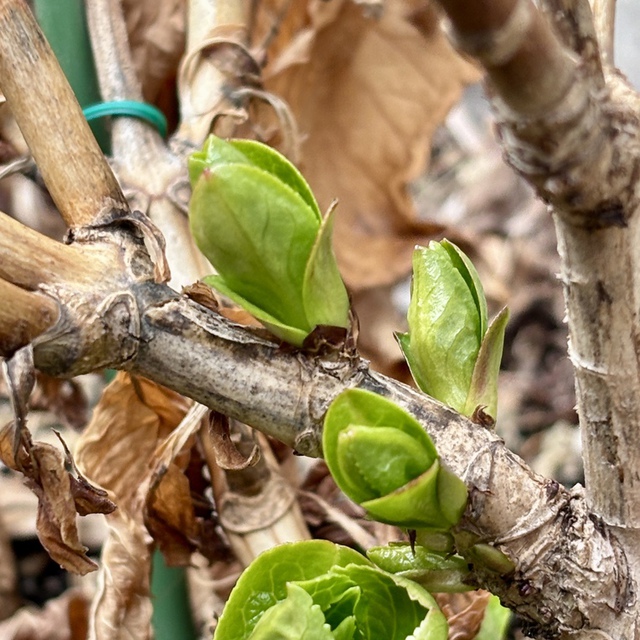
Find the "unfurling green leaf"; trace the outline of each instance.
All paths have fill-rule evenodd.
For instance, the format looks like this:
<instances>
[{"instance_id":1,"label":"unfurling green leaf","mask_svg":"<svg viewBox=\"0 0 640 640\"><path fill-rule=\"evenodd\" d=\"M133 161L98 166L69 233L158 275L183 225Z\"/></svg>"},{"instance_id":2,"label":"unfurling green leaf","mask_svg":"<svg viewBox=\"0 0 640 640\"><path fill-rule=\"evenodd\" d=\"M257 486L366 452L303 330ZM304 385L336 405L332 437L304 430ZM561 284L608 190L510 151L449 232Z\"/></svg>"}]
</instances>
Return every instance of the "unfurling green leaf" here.
<instances>
[{"instance_id":1,"label":"unfurling green leaf","mask_svg":"<svg viewBox=\"0 0 640 640\"><path fill-rule=\"evenodd\" d=\"M432 596L421 587L399 576L387 573L353 550L325 541L314 540L281 545L263 553L245 570L231 593L215 631L214 640L363 640L371 638L383 638L391 640L447 640L447 625Z\"/></svg>"},{"instance_id":2,"label":"unfurling green leaf","mask_svg":"<svg viewBox=\"0 0 640 640\"><path fill-rule=\"evenodd\" d=\"M374 519L409 528L426 528L445 531L458 522L466 506L467 492L463 482L441 465L432 441L419 423L401 408L381 396L360 389L350 389L339 395L331 405L325 418L323 437L323 453L330 471L338 486L353 500L362 505Z\"/></svg>"},{"instance_id":3,"label":"unfurling green leaf","mask_svg":"<svg viewBox=\"0 0 640 640\"><path fill-rule=\"evenodd\" d=\"M467 562L459 556L446 553L437 553L418 545L413 546L407 543L390 543L389 545L370 548L367 552L367 557L384 570L415 581L431 592L461 592L470 590L474 588L463 582L471 576Z\"/></svg>"},{"instance_id":4,"label":"unfurling green leaf","mask_svg":"<svg viewBox=\"0 0 640 640\"><path fill-rule=\"evenodd\" d=\"M424 392L466 415L470 416L480 407L495 420L497 410L497 380L508 313L505 308L488 327L486 299L477 273L468 257L454 244L444 240L439 243L431 242L427 248L419 247L414 251L412 293L408 315L409 333L398 335L398 340L417 384Z\"/></svg>"},{"instance_id":5,"label":"unfurling green leaf","mask_svg":"<svg viewBox=\"0 0 640 640\"><path fill-rule=\"evenodd\" d=\"M337 267L331 243L333 220L331 213L323 220L317 204L304 178L288 160L268 146L245 140L224 141L211 135L201 151L193 154L188 164L193 190L190 206L190 227L198 247L219 273L204 280L251 313L280 338L298 347L318 324L349 328L349 299Z\"/></svg>"}]
</instances>

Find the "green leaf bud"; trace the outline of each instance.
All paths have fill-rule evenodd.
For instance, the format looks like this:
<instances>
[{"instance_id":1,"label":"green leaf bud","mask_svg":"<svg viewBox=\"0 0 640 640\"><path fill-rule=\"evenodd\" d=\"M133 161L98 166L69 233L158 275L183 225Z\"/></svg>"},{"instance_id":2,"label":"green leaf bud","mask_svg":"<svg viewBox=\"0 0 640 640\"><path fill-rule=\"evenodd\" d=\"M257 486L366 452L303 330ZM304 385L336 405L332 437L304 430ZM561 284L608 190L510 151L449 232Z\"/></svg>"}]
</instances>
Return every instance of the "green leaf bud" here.
<instances>
[{"instance_id":1,"label":"green leaf bud","mask_svg":"<svg viewBox=\"0 0 640 640\"><path fill-rule=\"evenodd\" d=\"M309 186L295 167L284 157L266 145L246 140L224 141L212 135L200 151L190 156L189 169L193 190L190 206L190 225L192 234L199 248L219 273L205 278L206 282L251 313L281 339L299 346L318 324L349 328L349 298L338 270L332 247L333 210L323 219Z\"/></svg>"},{"instance_id":2,"label":"green leaf bud","mask_svg":"<svg viewBox=\"0 0 640 640\"><path fill-rule=\"evenodd\" d=\"M414 418L392 402L378 395L360 389L350 389L339 395L330 406L325 419L323 435L323 448L325 460L337 484L350 498L364 507L370 515L377 520L409 528L425 528L445 531L458 522L466 506L467 492L464 483L441 465L434 446L426 431Z\"/></svg>"}]
</instances>

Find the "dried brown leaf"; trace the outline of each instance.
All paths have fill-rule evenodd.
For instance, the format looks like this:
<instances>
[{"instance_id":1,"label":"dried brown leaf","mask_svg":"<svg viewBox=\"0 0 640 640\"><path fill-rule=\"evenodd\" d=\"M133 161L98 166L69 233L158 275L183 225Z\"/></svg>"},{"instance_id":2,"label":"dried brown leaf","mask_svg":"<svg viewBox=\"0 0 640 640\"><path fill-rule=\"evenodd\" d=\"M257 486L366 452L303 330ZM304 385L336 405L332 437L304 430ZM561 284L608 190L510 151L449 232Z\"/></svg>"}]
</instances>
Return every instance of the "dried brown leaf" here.
<instances>
[{"instance_id":1,"label":"dried brown leaf","mask_svg":"<svg viewBox=\"0 0 640 640\"><path fill-rule=\"evenodd\" d=\"M33 472L29 474L25 484L38 496L37 529L38 537L52 558L67 570L83 575L96 569L98 565L85 555L87 550L80 542L76 522L76 508L71 489L71 482L69 474L65 469L64 456L54 447L45 443L35 443L30 452L33 463Z\"/></svg>"},{"instance_id":2,"label":"dried brown leaf","mask_svg":"<svg viewBox=\"0 0 640 640\"><path fill-rule=\"evenodd\" d=\"M164 85L175 78L177 67L185 45L185 24L186 4L184 0L123 0L122 4L125 17L134 66L142 84L144 100L155 102Z\"/></svg>"},{"instance_id":3,"label":"dried brown leaf","mask_svg":"<svg viewBox=\"0 0 640 640\"><path fill-rule=\"evenodd\" d=\"M211 412L209 419L209 441L215 456L216 462L218 467L225 470L242 470L256 463L260 454L260 450L257 444L254 444L250 453L246 455L238 449L232 440L230 434L230 427L228 418L216 412Z\"/></svg>"},{"instance_id":4,"label":"dried brown leaf","mask_svg":"<svg viewBox=\"0 0 640 640\"><path fill-rule=\"evenodd\" d=\"M184 472L188 468L194 436L208 410L200 405L193 406L186 415L187 401L182 397L147 380L119 374L105 391L92 420L78 442L78 459L89 477L95 478L115 496L119 509L106 517L110 532L102 554L103 582L94 604L91 625L98 640L144 639L151 637L151 605L149 587L152 551L156 543L162 550L169 564L186 564L203 538L211 542L210 531L202 519L196 518L191 486Z\"/></svg>"},{"instance_id":5,"label":"dried brown leaf","mask_svg":"<svg viewBox=\"0 0 640 640\"><path fill-rule=\"evenodd\" d=\"M308 4L309 24L293 37L265 70L265 87L286 100L296 116L303 139L301 167L323 209L337 196L340 204L336 216L335 249L346 283L355 290L392 283L409 272L413 247L443 230L442 226L418 219L406 185L425 168L431 135L458 98L464 85L478 78L477 72L454 52L439 29L438 17L430 3L390 0L381 19L370 18L362 8L345 0L328 3L312 0Z\"/></svg>"},{"instance_id":6,"label":"dried brown leaf","mask_svg":"<svg viewBox=\"0 0 640 640\"><path fill-rule=\"evenodd\" d=\"M92 607L92 613L90 621L91 637L97 640L148 640L152 637L151 622L152 606L150 594L150 578L152 551L152 541L142 521L142 509L129 513L121 508L107 516L109 534L102 551L102 576Z\"/></svg>"},{"instance_id":7,"label":"dried brown leaf","mask_svg":"<svg viewBox=\"0 0 640 640\"><path fill-rule=\"evenodd\" d=\"M491 594L486 591L479 590L453 594L436 594L436 600L447 618L449 626L449 633L448 640L473 640L479 632Z\"/></svg>"},{"instance_id":8,"label":"dried brown leaf","mask_svg":"<svg viewBox=\"0 0 640 640\"><path fill-rule=\"evenodd\" d=\"M9 619L0 624L0 637L4 640L85 640L87 636L89 603L85 594L80 589L70 589L57 598L49 601L43 609L39 610L29 607L25 607L21 609Z\"/></svg>"},{"instance_id":9,"label":"dried brown leaf","mask_svg":"<svg viewBox=\"0 0 640 640\"><path fill-rule=\"evenodd\" d=\"M196 547L195 541L199 533L199 524L196 519L188 479L176 465L172 464L163 475L156 488L149 491L145 507L145 525L162 552L168 566L185 566L190 563L191 555Z\"/></svg>"},{"instance_id":10,"label":"dried brown leaf","mask_svg":"<svg viewBox=\"0 0 640 640\"><path fill-rule=\"evenodd\" d=\"M15 426L12 422L0 431L0 458L5 465L24 474L26 484L36 496L38 500L36 531L41 542L52 558L67 570L83 575L96 569L97 565L86 555L86 548L80 543L76 519L77 513L109 513L115 506L85 480L81 498L77 504L74 493L78 493L78 480L71 475L66 467L66 458L58 449L49 444L40 442L33 443L29 433L24 429L22 433L22 443L18 453L18 461L14 459Z\"/></svg>"},{"instance_id":11,"label":"dried brown leaf","mask_svg":"<svg viewBox=\"0 0 640 640\"><path fill-rule=\"evenodd\" d=\"M91 480L114 494L119 507L136 491L149 472L147 467L154 454L158 442L169 434L181 420L187 408L186 401L179 395L142 378L132 378L127 374L119 373L105 390L89 424L77 442L75 455L78 465Z\"/></svg>"}]
</instances>

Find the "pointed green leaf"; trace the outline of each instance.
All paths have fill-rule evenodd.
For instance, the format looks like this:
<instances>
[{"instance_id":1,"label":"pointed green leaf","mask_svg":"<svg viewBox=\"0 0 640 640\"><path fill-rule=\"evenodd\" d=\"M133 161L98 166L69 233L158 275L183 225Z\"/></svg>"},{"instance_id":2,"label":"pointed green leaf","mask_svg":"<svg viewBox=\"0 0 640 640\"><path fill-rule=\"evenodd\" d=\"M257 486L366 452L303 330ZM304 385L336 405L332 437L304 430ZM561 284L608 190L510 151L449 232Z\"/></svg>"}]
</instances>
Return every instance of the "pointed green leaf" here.
<instances>
[{"instance_id":1,"label":"pointed green leaf","mask_svg":"<svg viewBox=\"0 0 640 640\"><path fill-rule=\"evenodd\" d=\"M308 334L306 331L286 325L263 310L257 307L227 286L223 278L217 275L203 277L203 281L214 289L228 298L250 313L275 335L284 341L297 346L302 346L304 340Z\"/></svg>"},{"instance_id":2,"label":"pointed green leaf","mask_svg":"<svg viewBox=\"0 0 640 640\"><path fill-rule=\"evenodd\" d=\"M419 248L414 251L412 296L408 314L409 340L401 339L401 343L413 375L419 387L433 397L459 411L464 408L476 358L480 346L481 314L474 296L461 272L452 266L450 250L432 241L428 248Z\"/></svg>"},{"instance_id":3,"label":"pointed green leaf","mask_svg":"<svg viewBox=\"0 0 640 640\"><path fill-rule=\"evenodd\" d=\"M302 284L306 266L319 226L315 214L297 193L269 173L249 165L234 164L215 167L201 175L193 191L190 208L190 223L192 234L201 250L223 278L227 286L240 296L286 325L308 332L312 330L305 315L302 298Z\"/></svg>"},{"instance_id":4,"label":"pointed green leaf","mask_svg":"<svg viewBox=\"0 0 640 640\"><path fill-rule=\"evenodd\" d=\"M505 306L493 320L486 333L482 342L474 368L468 395L463 412L467 416L472 416L477 407L481 405L486 407L485 412L495 420L497 416L498 377L502 357L505 331L509 316L509 311Z\"/></svg>"},{"instance_id":5,"label":"pointed green leaf","mask_svg":"<svg viewBox=\"0 0 640 640\"><path fill-rule=\"evenodd\" d=\"M204 144L202 149L191 154L188 161L188 166L189 176L192 187L194 187L197 181L205 170L226 164L252 164L250 160L240 151L227 142L216 136L211 135L207 139Z\"/></svg>"},{"instance_id":6,"label":"pointed green leaf","mask_svg":"<svg viewBox=\"0 0 640 640\"><path fill-rule=\"evenodd\" d=\"M443 239L440 243L449 255L453 266L458 270L465 281L474 300L478 309L480 319L479 332L479 339L481 340L487 330L488 316L488 312L486 299L483 287L476 269L472 262L464 252L456 245L445 239Z\"/></svg>"},{"instance_id":7,"label":"pointed green leaf","mask_svg":"<svg viewBox=\"0 0 640 640\"><path fill-rule=\"evenodd\" d=\"M304 276L303 289L303 299L306 316L309 323L312 327L323 325L349 327L349 312L350 304L348 295L337 265L332 245L332 236L335 207L332 207L323 221L311 252Z\"/></svg>"},{"instance_id":8,"label":"pointed green leaf","mask_svg":"<svg viewBox=\"0 0 640 640\"><path fill-rule=\"evenodd\" d=\"M234 139L229 141L230 145L240 152L254 165L270 173L286 184L302 197L302 198L316 214L318 222L322 222L322 215L316 200L308 184L300 172L286 157L267 145L252 140Z\"/></svg>"}]
</instances>

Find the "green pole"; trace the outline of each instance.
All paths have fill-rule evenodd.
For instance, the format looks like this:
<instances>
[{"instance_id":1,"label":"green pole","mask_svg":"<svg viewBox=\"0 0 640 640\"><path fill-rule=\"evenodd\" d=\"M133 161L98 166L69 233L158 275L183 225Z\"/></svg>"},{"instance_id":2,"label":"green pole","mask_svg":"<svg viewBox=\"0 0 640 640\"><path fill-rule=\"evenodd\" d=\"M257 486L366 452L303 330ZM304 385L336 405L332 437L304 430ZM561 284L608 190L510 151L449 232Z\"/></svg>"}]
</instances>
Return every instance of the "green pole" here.
<instances>
[{"instance_id":1,"label":"green pole","mask_svg":"<svg viewBox=\"0 0 640 640\"><path fill-rule=\"evenodd\" d=\"M83 108L101 101L98 83L86 20L84 0L34 0L34 10L36 17L48 40L80 104ZM91 128L104 153L110 152L110 137L103 119L90 123Z\"/></svg>"}]
</instances>

